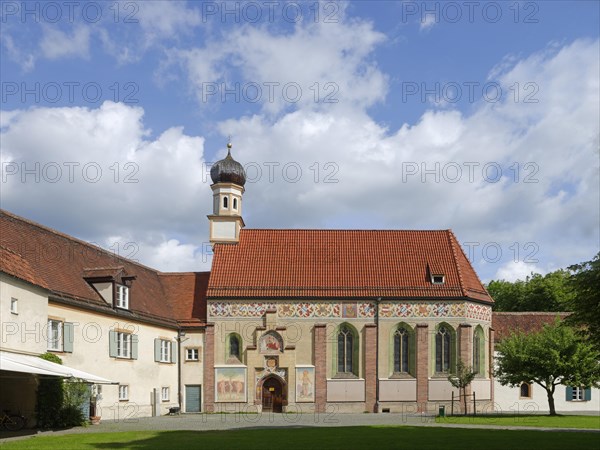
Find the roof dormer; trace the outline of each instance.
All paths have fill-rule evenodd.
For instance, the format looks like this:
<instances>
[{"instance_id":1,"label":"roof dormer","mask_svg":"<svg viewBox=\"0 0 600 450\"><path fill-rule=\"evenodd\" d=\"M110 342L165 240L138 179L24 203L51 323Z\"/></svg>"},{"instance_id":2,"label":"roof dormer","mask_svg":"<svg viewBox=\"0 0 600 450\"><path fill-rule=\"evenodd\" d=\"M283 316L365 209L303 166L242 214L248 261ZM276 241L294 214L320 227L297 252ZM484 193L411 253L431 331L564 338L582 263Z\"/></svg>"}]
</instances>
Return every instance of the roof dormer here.
<instances>
[{"instance_id":1,"label":"roof dormer","mask_svg":"<svg viewBox=\"0 0 600 450\"><path fill-rule=\"evenodd\" d=\"M108 305L129 310L130 298L130 289L132 282L136 277L127 273L124 267L120 266L118 267L108 267L86 268L85 267L83 277Z\"/></svg>"}]
</instances>

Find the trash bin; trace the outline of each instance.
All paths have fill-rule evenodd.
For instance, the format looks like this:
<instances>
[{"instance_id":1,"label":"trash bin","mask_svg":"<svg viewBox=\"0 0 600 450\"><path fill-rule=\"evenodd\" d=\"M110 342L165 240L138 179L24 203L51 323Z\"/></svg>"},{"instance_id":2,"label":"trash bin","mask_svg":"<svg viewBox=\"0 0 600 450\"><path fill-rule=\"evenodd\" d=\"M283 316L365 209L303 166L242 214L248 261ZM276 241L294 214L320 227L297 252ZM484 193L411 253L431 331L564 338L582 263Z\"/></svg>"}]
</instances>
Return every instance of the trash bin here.
<instances>
[{"instance_id":1,"label":"trash bin","mask_svg":"<svg viewBox=\"0 0 600 450\"><path fill-rule=\"evenodd\" d=\"M441 417L445 417L445 407L444 405L440 405L439 407L438 416Z\"/></svg>"}]
</instances>

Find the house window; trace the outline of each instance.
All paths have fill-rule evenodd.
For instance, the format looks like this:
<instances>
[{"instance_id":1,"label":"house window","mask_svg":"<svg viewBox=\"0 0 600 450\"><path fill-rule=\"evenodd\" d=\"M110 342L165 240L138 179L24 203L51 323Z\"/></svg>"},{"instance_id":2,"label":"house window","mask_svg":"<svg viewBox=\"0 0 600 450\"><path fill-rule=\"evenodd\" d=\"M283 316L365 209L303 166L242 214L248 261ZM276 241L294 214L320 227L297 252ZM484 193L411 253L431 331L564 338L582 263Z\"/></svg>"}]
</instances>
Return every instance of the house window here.
<instances>
[{"instance_id":1,"label":"house window","mask_svg":"<svg viewBox=\"0 0 600 450\"><path fill-rule=\"evenodd\" d=\"M117 332L117 357L124 358L131 358L131 351L132 343L131 334L122 332Z\"/></svg>"},{"instance_id":2,"label":"house window","mask_svg":"<svg viewBox=\"0 0 600 450\"><path fill-rule=\"evenodd\" d=\"M394 373L409 373L409 336L408 331L404 328L399 328L394 335Z\"/></svg>"},{"instance_id":3,"label":"house window","mask_svg":"<svg viewBox=\"0 0 600 450\"><path fill-rule=\"evenodd\" d=\"M233 209L236 210L237 210L237 198L234 198L233 201Z\"/></svg>"},{"instance_id":4,"label":"house window","mask_svg":"<svg viewBox=\"0 0 600 450\"><path fill-rule=\"evenodd\" d=\"M224 209L228 209L228 197L223 197L223 207Z\"/></svg>"},{"instance_id":5,"label":"house window","mask_svg":"<svg viewBox=\"0 0 600 450\"><path fill-rule=\"evenodd\" d=\"M451 332L447 326L441 325L437 333L435 339L435 350L436 372L441 373L446 373L450 371L451 357L451 343L452 341Z\"/></svg>"},{"instance_id":6,"label":"house window","mask_svg":"<svg viewBox=\"0 0 600 450\"><path fill-rule=\"evenodd\" d=\"M166 340L161 340L160 345L160 361L163 362L171 362L171 342L170 342Z\"/></svg>"},{"instance_id":7,"label":"house window","mask_svg":"<svg viewBox=\"0 0 600 450\"><path fill-rule=\"evenodd\" d=\"M349 327L344 325L340 329L338 336L338 348L337 363L338 373L354 373L354 335L352 331Z\"/></svg>"},{"instance_id":8,"label":"house window","mask_svg":"<svg viewBox=\"0 0 600 450\"><path fill-rule=\"evenodd\" d=\"M189 361L198 361L199 359L199 349L195 348L190 348L186 349L186 360Z\"/></svg>"},{"instance_id":9,"label":"house window","mask_svg":"<svg viewBox=\"0 0 600 450\"><path fill-rule=\"evenodd\" d=\"M127 309L129 308L129 289L127 286L121 285L117 285L116 290L116 306L120 308Z\"/></svg>"},{"instance_id":10,"label":"house window","mask_svg":"<svg viewBox=\"0 0 600 450\"><path fill-rule=\"evenodd\" d=\"M128 385L119 385L119 401L128 401L129 399L129 392Z\"/></svg>"},{"instance_id":11,"label":"house window","mask_svg":"<svg viewBox=\"0 0 600 450\"><path fill-rule=\"evenodd\" d=\"M590 401L592 395L591 388L588 388L581 386L577 387L566 387L566 401Z\"/></svg>"},{"instance_id":12,"label":"house window","mask_svg":"<svg viewBox=\"0 0 600 450\"><path fill-rule=\"evenodd\" d=\"M49 319L48 322L47 336L48 344L48 350L57 351L63 351L63 322L57 320Z\"/></svg>"},{"instance_id":13,"label":"house window","mask_svg":"<svg viewBox=\"0 0 600 450\"><path fill-rule=\"evenodd\" d=\"M170 388L168 387L162 387L161 390L161 400L164 401L169 401L170 397Z\"/></svg>"},{"instance_id":14,"label":"house window","mask_svg":"<svg viewBox=\"0 0 600 450\"><path fill-rule=\"evenodd\" d=\"M10 309L11 313L14 314L18 314L18 299L16 298L11 298Z\"/></svg>"},{"instance_id":15,"label":"house window","mask_svg":"<svg viewBox=\"0 0 600 450\"><path fill-rule=\"evenodd\" d=\"M531 398L531 384L526 382L523 382L520 386L520 397L523 398Z\"/></svg>"}]
</instances>

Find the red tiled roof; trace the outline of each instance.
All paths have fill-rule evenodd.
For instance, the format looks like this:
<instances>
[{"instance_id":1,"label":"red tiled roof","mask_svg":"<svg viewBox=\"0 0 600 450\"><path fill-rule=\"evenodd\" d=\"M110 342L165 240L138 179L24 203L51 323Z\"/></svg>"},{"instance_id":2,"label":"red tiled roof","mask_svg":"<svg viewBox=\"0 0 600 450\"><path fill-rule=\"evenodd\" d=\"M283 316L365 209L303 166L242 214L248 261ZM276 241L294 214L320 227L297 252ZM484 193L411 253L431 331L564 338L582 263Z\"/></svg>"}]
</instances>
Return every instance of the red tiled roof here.
<instances>
[{"instance_id":1,"label":"red tiled roof","mask_svg":"<svg viewBox=\"0 0 600 450\"><path fill-rule=\"evenodd\" d=\"M561 320L568 316L571 313L563 312L492 312L492 327L494 330L494 340L498 342L516 332L532 333L542 329L543 325L553 323L557 317Z\"/></svg>"},{"instance_id":2,"label":"red tiled roof","mask_svg":"<svg viewBox=\"0 0 600 450\"><path fill-rule=\"evenodd\" d=\"M47 288L45 281L40 277L36 273L28 262L19 254L3 246L0 246L0 271L10 274L20 279L28 282L32 284Z\"/></svg>"},{"instance_id":3,"label":"red tiled roof","mask_svg":"<svg viewBox=\"0 0 600 450\"><path fill-rule=\"evenodd\" d=\"M212 272L209 282L207 297L212 298L241 297L408 297L431 298L468 298L489 303L493 301L481 283L453 234L450 230L429 231L373 230L274 230L242 229L238 245L215 244ZM428 268L433 266L438 274L445 274L445 284L432 285Z\"/></svg>"},{"instance_id":4,"label":"red tiled roof","mask_svg":"<svg viewBox=\"0 0 600 450\"><path fill-rule=\"evenodd\" d=\"M188 307L196 302L205 303L202 283L192 283L196 289L167 291L172 284L163 287L162 279L169 278L157 271L80 240L12 214L1 209L0 216L0 245L3 249L1 270L11 275L47 289L59 297L66 297L101 307L109 307L83 277L126 276L135 276L130 289L130 310L139 314L172 321L177 319L199 321L205 321L205 311L203 316L193 315L202 313L202 307L196 308Z\"/></svg>"},{"instance_id":5,"label":"red tiled roof","mask_svg":"<svg viewBox=\"0 0 600 450\"><path fill-rule=\"evenodd\" d=\"M206 293L210 272L189 272L187 273L163 273L159 274L160 279L168 298L169 302L173 307L175 316L182 322L185 318L189 323L196 323L206 319Z\"/></svg>"}]
</instances>

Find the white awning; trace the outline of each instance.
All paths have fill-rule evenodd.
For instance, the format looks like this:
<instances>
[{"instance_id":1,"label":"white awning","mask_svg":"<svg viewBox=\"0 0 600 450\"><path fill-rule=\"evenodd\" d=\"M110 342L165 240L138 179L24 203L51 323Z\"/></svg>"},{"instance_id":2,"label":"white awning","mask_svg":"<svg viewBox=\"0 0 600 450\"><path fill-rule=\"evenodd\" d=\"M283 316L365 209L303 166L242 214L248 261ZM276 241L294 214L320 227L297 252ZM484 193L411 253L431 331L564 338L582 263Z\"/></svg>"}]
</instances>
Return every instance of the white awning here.
<instances>
[{"instance_id":1,"label":"white awning","mask_svg":"<svg viewBox=\"0 0 600 450\"><path fill-rule=\"evenodd\" d=\"M77 378L95 384L118 384L118 383L77 369L47 361L36 356L13 353L0 351L0 370L54 376L65 378Z\"/></svg>"}]
</instances>

